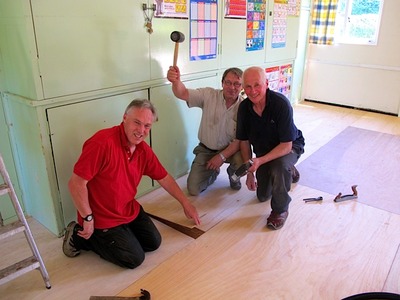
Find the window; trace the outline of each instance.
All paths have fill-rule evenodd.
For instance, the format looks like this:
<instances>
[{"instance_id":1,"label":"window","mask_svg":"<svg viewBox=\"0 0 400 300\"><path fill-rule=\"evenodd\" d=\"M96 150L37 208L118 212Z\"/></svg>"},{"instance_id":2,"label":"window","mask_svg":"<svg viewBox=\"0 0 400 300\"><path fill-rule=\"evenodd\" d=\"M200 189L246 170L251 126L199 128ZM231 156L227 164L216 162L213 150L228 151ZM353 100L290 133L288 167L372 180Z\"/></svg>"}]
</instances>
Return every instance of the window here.
<instances>
[{"instance_id":1,"label":"window","mask_svg":"<svg viewBox=\"0 0 400 300\"><path fill-rule=\"evenodd\" d=\"M381 15L383 4L383 0L338 0L338 3L335 26L335 43L363 44L372 45L377 45Z\"/></svg>"}]
</instances>

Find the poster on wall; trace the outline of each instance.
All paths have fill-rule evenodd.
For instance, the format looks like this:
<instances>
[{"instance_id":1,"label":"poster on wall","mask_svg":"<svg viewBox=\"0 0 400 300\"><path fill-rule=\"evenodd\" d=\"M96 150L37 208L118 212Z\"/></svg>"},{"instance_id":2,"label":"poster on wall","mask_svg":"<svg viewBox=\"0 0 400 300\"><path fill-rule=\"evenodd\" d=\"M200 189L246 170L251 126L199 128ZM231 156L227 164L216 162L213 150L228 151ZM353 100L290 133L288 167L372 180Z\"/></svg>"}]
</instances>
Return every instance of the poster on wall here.
<instances>
[{"instance_id":1,"label":"poster on wall","mask_svg":"<svg viewBox=\"0 0 400 300\"><path fill-rule=\"evenodd\" d=\"M291 64L287 64L287 65L280 66L280 80L279 84L278 91L283 94L289 99L290 99L292 81L293 73L292 65Z\"/></svg>"},{"instance_id":2,"label":"poster on wall","mask_svg":"<svg viewBox=\"0 0 400 300\"><path fill-rule=\"evenodd\" d=\"M226 0L225 3L225 18L231 18L246 19L246 0Z\"/></svg>"},{"instance_id":3,"label":"poster on wall","mask_svg":"<svg viewBox=\"0 0 400 300\"><path fill-rule=\"evenodd\" d=\"M274 91L279 92L286 96L289 100L290 98L292 79L293 73L291 64L286 64L288 65L277 66L266 68L265 71L267 76L269 88Z\"/></svg>"},{"instance_id":4,"label":"poster on wall","mask_svg":"<svg viewBox=\"0 0 400 300\"><path fill-rule=\"evenodd\" d=\"M288 16L294 16L298 17L300 14L301 4L301 0L288 0Z\"/></svg>"},{"instance_id":5,"label":"poster on wall","mask_svg":"<svg viewBox=\"0 0 400 300\"><path fill-rule=\"evenodd\" d=\"M260 50L264 49L264 41L266 25L266 20L265 16L266 8L266 0L247 0L247 19L246 42L246 51Z\"/></svg>"},{"instance_id":6,"label":"poster on wall","mask_svg":"<svg viewBox=\"0 0 400 300\"><path fill-rule=\"evenodd\" d=\"M287 0L275 0L274 3L273 21L272 30L272 37L271 44L272 48L282 48L286 46L286 37L287 23L288 9Z\"/></svg>"},{"instance_id":7,"label":"poster on wall","mask_svg":"<svg viewBox=\"0 0 400 300\"><path fill-rule=\"evenodd\" d=\"M279 66L275 66L275 67L266 68L265 71L267 76L268 84L269 88L274 91L278 91L279 85L279 80L280 68Z\"/></svg>"},{"instance_id":8,"label":"poster on wall","mask_svg":"<svg viewBox=\"0 0 400 300\"><path fill-rule=\"evenodd\" d=\"M187 19L188 17L188 13L187 0L154 0L154 4L156 5L156 9L154 13L154 17L159 18L182 18Z\"/></svg>"},{"instance_id":9,"label":"poster on wall","mask_svg":"<svg viewBox=\"0 0 400 300\"><path fill-rule=\"evenodd\" d=\"M190 5L190 60L203 60L216 58L217 52L217 0L191 0Z\"/></svg>"}]
</instances>

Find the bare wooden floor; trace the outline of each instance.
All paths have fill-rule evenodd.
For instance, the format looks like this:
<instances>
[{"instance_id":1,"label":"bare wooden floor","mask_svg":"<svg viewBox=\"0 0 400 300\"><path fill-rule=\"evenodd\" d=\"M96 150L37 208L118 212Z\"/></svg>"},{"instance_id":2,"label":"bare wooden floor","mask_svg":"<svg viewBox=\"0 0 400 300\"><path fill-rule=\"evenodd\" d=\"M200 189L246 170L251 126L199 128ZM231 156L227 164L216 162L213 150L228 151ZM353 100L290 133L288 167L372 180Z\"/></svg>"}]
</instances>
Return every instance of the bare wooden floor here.
<instances>
[{"instance_id":1,"label":"bare wooden floor","mask_svg":"<svg viewBox=\"0 0 400 300\"><path fill-rule=\"evenodd\" d=\"M200 228L207 232L197 239L193 239L155 221L163 236L163 243L160 249L147 255L144 264L135 270L125 270L104 261L91 252L85 252L73 259L65 257L61 251L62 239L55 237L34 220L30 220L31 228L48 270L53 288L46 290L39 272L33 271L0 286L0 299L88 299L92 295L115 295L126 296L137 295L142 288L148 290L154 299L336 299L363 292L380 291L400 293L400 215L353 201L338 203L332 201L335 195L327 194L301 185L301 181L292 187L290 213L286 224L281 230L271 231L265 227L267 217L270 211L270 202L258 203L254 194L244 187L238 193L229 190L227 177L223 169L220 176L210 190L200 196L191 198L202 216L202 224ZM348 126L352 126L391 134L400 135L400 118L379 114L313 103L305 102L295 106L295 119L306 138L306 152L299 161L304 160ZM140 198L145 210L189 226L177 204L163 190L157 190ZM21 236L18 240L8 241L0 245L0 268L24 255L25 239ZM303 203L302 198L324 196L323 203ZM400 171L388 170L392 174L400 179ZM185 178L180 178L179 183L185 188ZM399 195L390 195L399 201Z\"/></svg>"}]
</instances>

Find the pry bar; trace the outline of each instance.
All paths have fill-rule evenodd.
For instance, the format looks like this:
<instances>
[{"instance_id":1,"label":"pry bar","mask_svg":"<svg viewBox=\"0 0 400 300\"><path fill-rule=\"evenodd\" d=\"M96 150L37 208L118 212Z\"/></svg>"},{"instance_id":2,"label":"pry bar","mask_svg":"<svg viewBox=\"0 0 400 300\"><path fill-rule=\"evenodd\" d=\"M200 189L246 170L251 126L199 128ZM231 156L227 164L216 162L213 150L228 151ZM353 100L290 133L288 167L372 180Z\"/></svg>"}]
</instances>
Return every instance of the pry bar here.
<instances>
[{"instance_id":1,"label":"pry bar","mask_svg":"<svg viewBox=\"0 0 400 300\"><path fill-rule=\"evenodd\" d=\"M151 300L151 296L149 292L147 290L141 289L141 296L129 297L131 296L126 297L118 296L92 296L91 295L90 300Z\"/></svg>"},{"instance_id":2,"label":"pry bar","mask_svg":"<svg viewBox=\"0 0 400 300\"><path fill-rule=\"evenodd\" d=\"M306 202L306 203L309 202L318 201L322 201L323 199L323 197L321 196L317 197L311 198L306 198L302 200Z\"/></svg>"},{"instance_id":3,"label":"pry bar","mask_svg":"<svg viewBox=\"0 0 400 300\"><path fill-rule=\"evenodd\" d=\"M187 235L195 239L196 239L206 232L196 227L192 227L192 228L173 222L158 216L154 215L150 213L146 212L150 217L159 221L182 233Z\"/></svg>"}]
</instances>

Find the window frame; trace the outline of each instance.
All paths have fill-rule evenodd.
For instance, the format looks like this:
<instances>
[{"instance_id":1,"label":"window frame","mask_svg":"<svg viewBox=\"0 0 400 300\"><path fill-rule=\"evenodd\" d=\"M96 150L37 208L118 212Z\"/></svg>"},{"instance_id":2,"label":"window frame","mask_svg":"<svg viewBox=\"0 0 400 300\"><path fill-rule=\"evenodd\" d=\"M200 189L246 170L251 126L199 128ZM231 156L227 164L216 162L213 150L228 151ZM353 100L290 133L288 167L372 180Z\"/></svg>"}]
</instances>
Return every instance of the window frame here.
<instances>
[{"instance_id":1,"label":"window frame","mask_svg":"<svg viewBox=\"0 0 400 300\"><path fill-rule=\"evenodd\" d=\"M367 45L377 45L379 36L384 0L376 0L380 2L379 11L377 14L377 22L375 28L375 34L373 38L359 38L353 37L348 35L348 28L352 21L348 21L351 16L352 9L354 0L338 0L338 9L336 14L336 18L335 22L339 22L342 24L341 28L335 23L335 29L334 44L344 44ZM344 16L342 20L338 19L342 16L339 12L339 6L342 1L345 2L345 11ZM342 32L338 34L338 30L342 28Z\"/></svg>"}]
</instances>

